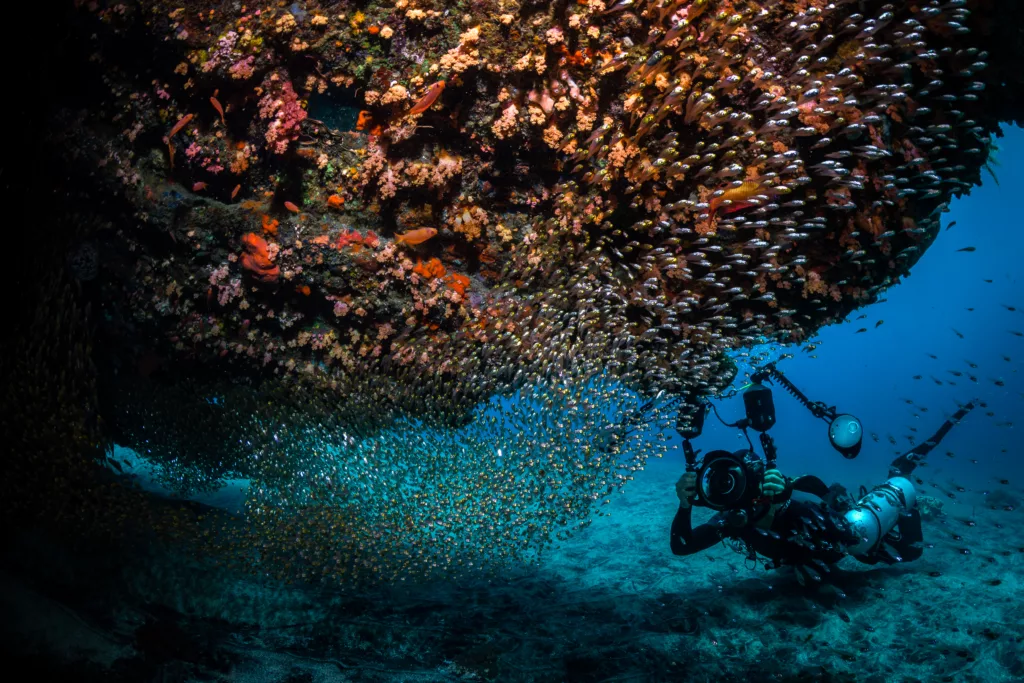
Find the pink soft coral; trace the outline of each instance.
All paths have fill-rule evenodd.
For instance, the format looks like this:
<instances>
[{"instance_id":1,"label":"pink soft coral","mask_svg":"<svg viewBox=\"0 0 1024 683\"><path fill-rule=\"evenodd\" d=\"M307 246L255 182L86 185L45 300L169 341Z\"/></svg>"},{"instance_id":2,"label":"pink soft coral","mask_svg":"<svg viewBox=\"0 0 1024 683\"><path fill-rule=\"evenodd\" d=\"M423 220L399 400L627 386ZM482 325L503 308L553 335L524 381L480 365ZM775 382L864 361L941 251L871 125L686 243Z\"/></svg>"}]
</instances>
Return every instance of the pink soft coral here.
<instances>
[{"instance_id":1,"label":"pink soft coral","mask_svg":"<svg viewBox=\"0 0 1024 683\"><path fill-rule=\"evenodd\" d=\"M290 143L298 137L300 123L307 117L307 113L301 106L290 81L279 72L275 71L267 76L263 83L265 94L259 104L261 118L271 119L265 135L268 147L276 154L285 154Z\"/></svg>"}]
</instances>

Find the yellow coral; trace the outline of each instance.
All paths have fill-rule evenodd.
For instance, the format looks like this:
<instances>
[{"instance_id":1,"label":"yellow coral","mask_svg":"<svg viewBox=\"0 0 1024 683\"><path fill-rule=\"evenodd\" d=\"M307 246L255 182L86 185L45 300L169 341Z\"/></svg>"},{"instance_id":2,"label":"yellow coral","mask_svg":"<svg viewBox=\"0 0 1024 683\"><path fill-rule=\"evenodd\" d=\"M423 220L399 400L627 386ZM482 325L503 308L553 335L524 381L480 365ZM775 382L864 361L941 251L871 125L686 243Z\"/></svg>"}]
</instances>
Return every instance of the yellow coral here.
<instances>
[{"instance_id":1,"label":"yellow coral","mask_svg":"<svg viewBox=\"0 0 1024 683\"><path fill-rule=\"evenodd\" d=\"M530 122L536 125L540 125L544 124L547 118L541 107L531 104L528 109L530 116Z\"/></svg>"},{"instance_id":2,"label":"yellow coral","mask_svg":"<svg viewBox=\"0 0 1024 683\"><path fill-rule=\"evenodd\" d=\"M454 213L454 217L449 219L449 223L454 231L463 235L470 240L479 239L482 235L482 227L489 222L486 212L479 207L471 206L458 208Z\"/></svg>"},{"instance_id":3,"label":"yellow coral","mask_svg":"<svg viewBox=\"0 0 1024 683\"><path fill-rule=\"evenodd\" d=\"M289 13L285 13L279 18L275 24L275 31L278 33L284 33L293 31L297 26L293 15Z\"/></svg>"},{"instance_id":4,"label":"yellow coral","mask_svg":"<svg viewBox=\"0 0 1024 683\"><path fill-rule=\"evenodd\" d=\"M577 129L582 132L590 130L593 126L596 119L596 111L592 106L592 98L586 97L581 106L577 111L576 118Z\"/></svg>"},{"instance_id":5,"label":"yellow coral","mask_svg":"<svg viewBox=\"0 0 1024 683\"><path fill-rule=\"evenodd\" d=\"M479 63L477 51L465 52L461 45L450 50L440 58L439 63L441 68L460 73Z\"/></svg>"},{"instance_id":6,"label":"yellow coral","mask_svg":"<svg viewBox=\"0 0 1024 683\"><path fill-rule=\"evenodd\" d=\"M551 125L543 131L544 142L553 148L557 148L562 138L562 133L555 125Z\"/></svg>"},{"instance_id":7,"label":"yellow coral","mask_svg":"<svg viewBox=\"0 0 1024 683\"><path fill-rule=\"evenodd\" d=\"M492 125L492 131L498 139L503 139L515 131L518 108L513 104L505 108L500 116Z\"/></svg>"},{"instance_id":8,"label":"yellow coral","mask_svg":"<svg viewBox=\"0 0 1024 683\"><path fill-rule=\"evenodd\" d=\"M387 92L380 98L380 104L385 105L406 100L409 96L407 89L399 83L391 86Z\"/></svg>"}]
</instances>

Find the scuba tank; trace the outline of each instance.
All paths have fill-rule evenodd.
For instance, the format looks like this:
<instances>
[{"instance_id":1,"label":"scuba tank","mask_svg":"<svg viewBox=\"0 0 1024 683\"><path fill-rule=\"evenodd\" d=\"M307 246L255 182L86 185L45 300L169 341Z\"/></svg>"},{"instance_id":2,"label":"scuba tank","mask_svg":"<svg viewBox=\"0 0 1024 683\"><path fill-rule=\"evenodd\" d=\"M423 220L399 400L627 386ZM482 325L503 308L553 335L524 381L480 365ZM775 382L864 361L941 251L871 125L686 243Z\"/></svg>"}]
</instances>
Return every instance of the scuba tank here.
<instances>
[{"instance_id":1,"label":"scuba tank","mask_svg":"<svg viewBox=\"0 0 1024 683\"><path fill-rule=\"evenodd\" d=\"M850 509L845 512L844 517L851 532L861 540L847 547L848 552L862 562L874 564L881 560L888 563L899 562L905 559L917 559L923 550L912 545L922 540L920 516L916 506L916 492L912 483L904 477L893 477L875 487L865 495ZM883 546L891 546L893 553Z\"/></svg>"}]
</instances>

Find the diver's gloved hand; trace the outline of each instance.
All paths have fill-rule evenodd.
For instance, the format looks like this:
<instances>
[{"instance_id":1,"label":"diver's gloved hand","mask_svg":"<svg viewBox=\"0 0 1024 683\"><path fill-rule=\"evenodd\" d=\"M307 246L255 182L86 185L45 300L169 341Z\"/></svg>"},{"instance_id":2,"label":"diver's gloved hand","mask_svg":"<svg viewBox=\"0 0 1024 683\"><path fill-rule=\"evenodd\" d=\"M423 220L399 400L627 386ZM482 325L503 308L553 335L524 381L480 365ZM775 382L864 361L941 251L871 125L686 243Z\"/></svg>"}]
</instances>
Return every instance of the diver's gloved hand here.
<instances>
[{"instance_id":1,"label":"diver's gloved hand","mask_svg":"<svg viewBox=\"0 0 1024 683\"><path fill-rule=\"evenodd\" d=\"M773 468L766 471L761 484L761 493L767 496L775 496L784 492L786 487L785 479L779 470Z\"/></svg>"},{"instance_id":2,"label":"diver's gloved hand","mask_svg":"<svg viewBox=\"0 0 1024 683\"><path fill-rule=\"evenodd\" d=\"M685 472L676 484L676 491L680 501L680 506L686 508L691 507L691 498L695 497L696 489L696 472Z\"/></svg>"}]
</instances>

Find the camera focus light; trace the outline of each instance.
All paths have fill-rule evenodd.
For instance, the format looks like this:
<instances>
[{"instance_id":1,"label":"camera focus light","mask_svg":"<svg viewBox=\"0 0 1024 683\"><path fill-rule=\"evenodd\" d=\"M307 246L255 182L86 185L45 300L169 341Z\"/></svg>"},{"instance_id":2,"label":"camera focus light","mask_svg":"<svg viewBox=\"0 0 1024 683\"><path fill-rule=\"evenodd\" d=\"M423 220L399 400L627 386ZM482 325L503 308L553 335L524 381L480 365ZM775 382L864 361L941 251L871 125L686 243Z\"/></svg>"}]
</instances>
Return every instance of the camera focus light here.
<instances>
[{"instance_id":1,"label":"camera focus light","mask_svg":"<svg viewBox=\"0 0 1024 683\"><path fill-rule=\"evenodd\" d=\"M830 423L828 433L831 445L846 458L851 459L858 455L861 447L863 435L863 428L858 418L848 414L840 414Z\"/></svg>"}]
</instances>

